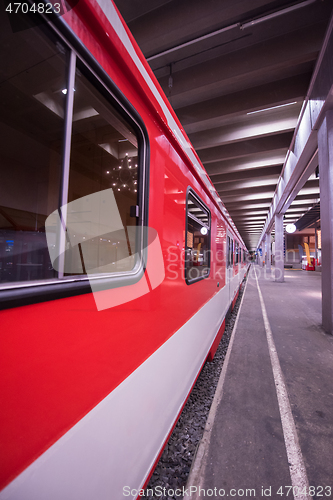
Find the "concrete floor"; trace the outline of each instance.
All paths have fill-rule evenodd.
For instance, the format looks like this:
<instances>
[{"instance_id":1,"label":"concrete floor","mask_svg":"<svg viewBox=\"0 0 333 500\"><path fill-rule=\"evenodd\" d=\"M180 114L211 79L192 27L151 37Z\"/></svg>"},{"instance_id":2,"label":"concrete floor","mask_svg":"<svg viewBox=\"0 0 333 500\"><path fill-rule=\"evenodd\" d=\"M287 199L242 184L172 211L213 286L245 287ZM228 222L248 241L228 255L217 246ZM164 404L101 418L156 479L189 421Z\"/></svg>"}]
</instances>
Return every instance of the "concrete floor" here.
<instances>
[{"instance_id":1,"label":"concrete floor","mask_svg":"<svg viewBox=\"0 0 333 500\"><path fill-rule=\"evenodd\" d=\"M315 487L313 498L333 498L333 338L321 329L321 273L296 270L285 270L285 283L277 283L261 268L252 266L249 276L232 343L229 347L229 359L224 368L220 386L216 394L215 415L211 414L187 486L192 486L190 498L204 498L208 490L213 490L212 498L222 498L228 496L235 498L263 498L267 496L274 499L293 498L293 494L286 486L292 485L280 413L257 284L254 271L257 275L290 403L291 410L306 471L309 485ZM312 498L307 495L294 498Z\"/></svg>"}]
</instances>

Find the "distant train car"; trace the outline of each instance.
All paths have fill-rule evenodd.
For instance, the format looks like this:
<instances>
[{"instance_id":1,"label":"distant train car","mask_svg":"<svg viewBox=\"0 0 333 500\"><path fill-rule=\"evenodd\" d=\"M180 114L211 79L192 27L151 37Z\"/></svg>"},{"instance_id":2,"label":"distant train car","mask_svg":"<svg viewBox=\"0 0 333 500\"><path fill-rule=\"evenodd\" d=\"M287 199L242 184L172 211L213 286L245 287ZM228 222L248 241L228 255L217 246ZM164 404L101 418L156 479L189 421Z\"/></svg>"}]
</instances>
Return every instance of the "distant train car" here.
<instances>
[{"instance_id":1,"label":"distant train car","mask_svg":"<svg viewBox=\"0 0 333 500\"><path fill-rule=\"evenodd\" d=\"M9 4L1 14L1 179L0 189L1 409L0 498L15 500L94 500L134 498L148 480L205 360L212 359L223 332L226 313L232 307L248 265L246 248L167 100L117 10L110 0L82 0L65 13L63 3Z\"/></svg>"}]
</instances>

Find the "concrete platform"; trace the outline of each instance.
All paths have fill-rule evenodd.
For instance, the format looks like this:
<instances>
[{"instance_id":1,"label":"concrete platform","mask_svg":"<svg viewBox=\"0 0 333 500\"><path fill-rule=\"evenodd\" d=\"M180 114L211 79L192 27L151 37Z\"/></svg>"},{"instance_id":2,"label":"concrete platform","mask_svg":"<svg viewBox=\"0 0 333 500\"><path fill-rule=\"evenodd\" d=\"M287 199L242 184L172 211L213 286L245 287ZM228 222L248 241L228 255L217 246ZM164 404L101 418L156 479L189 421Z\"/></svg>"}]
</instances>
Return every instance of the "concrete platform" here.
<instances>
[{"instance_id":1,"label":"concrete platform","mask_svg":"<svg viewBox=\"0 0 333 500\"><path fill-rule=\"evenodd\" d=\"M265 273L265 269L252 265L239 314L208 421L189 478L185 498L258 498L288 499L333 498L333 337L325 333L321 327L321 273L285 269L285 283L277 283ZM267 317L264 322L263 309L266 309ZM260 305L260 289L264 305Z\"/></svg>"}]
</instances>

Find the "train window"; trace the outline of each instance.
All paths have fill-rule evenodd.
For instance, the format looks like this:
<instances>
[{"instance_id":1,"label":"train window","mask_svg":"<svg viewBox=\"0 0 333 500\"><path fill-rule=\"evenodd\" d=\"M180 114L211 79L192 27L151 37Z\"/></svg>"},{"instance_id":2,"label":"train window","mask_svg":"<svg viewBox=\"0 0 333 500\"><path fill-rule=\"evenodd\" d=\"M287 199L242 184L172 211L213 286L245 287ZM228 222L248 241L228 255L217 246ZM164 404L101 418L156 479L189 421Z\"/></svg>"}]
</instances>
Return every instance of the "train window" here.
<instances>
[{"instance_id":1,"label":"train window","mask_svg":"<svg viewBox=\"0 0 333 500\"><path fill-rule=\"evenodd\" d=\"M13 34L9 23L7 19L1 32L1 53L0 82L2 94L0 131L2 139L0 149L1 169L0 200L0 285L4 290L20 286L26 297L29 292L43 301L44 289L36 290L36 285L52 285L52 294L62 293L75 294L77 290L90 291L86 275L102 277L103 286L109 282L104 278L121 279L136 281L143 269L142 260L144 252L146 234L144 227L147 212L144 194L144 160L147 154L147 136L141 119L94 61L94 74L75 53L70 51L59 37L46 27L33 27ZM54 285L65 280L71 283L66 292Z\"/></svg>"},{"instance_id":2,"label":"train window","mask_svg":"<svg viewBox=\"0 0 333 500\"><path fill-rule=\"evenodd\" d=\"M233 240L228 235L227 237L227 267L231 267L233 264Z\"/></svg>"},{"instance_id":3,"label":"train window","mask_svg":"<svg viewBox=\"0 0 333 500\"><path fill-rule=\"evenodd\" d=\"M191 284L208 276L210 271L210 211L190 188L187 195L186 220L186 236L185 279L187 284Z\"/></svg>"},{"instance_id":4,"label":"train window","mask_svg":"<svg viewBox=\"0 0 333 500\"><path fill-rule=\"evenodd\" d=\"M239 260L239 245L237 241L235 241L235 256L234 260L235 264L238 264Z\"/></svg>"},{"instance_id":5,"label":"train window","mask_svg":"<svg viewBox=\"0 0 333 500\"><path fill-rule=\"evenodd\" d=\"M66 50L33 28L13 33L8 20L4 17L1 32L1 54L0 77L1 86L0 159L1 178L0 191L0 284L6 284L39 280L54 279L57 275L50 262L45 233L45 221L48 214L57 209L58 205L61 174L62 143L64 123L65 96L62 92L66 82Z\"/></svg>"},{"instance_id":6,"label":"train window","mask_svg":"<svg viewBox=\"0 0 333 500\"><path fill-rule=\"evenodd\" d=\"M91 270L101 269L104 273L127 272L133 269L135 264L136 230L137 218L131 214L131 208L138 205L138 140L132 127L114 110L110 104L96 89L84 75L77 71L75 83L72 138L69 177L68 201L71 208L67 214L69 219L76 219L75 223L77 228L77 218L84 227L84 231L83 262L79 245L74 245L67 249L65 263L65 275L86 273L95 274ZM112 211L117 212L108 214L111 221L118 217L121 228L116 231L106 229L103 235L94 237L96 227L104 217L103 213L92 215L94 219L94 226L85 224L87 218L83 202L72 203L76 200L80 200L94 193L99 193L111 188L114 202Z\"/></svg>"}]
</instances>

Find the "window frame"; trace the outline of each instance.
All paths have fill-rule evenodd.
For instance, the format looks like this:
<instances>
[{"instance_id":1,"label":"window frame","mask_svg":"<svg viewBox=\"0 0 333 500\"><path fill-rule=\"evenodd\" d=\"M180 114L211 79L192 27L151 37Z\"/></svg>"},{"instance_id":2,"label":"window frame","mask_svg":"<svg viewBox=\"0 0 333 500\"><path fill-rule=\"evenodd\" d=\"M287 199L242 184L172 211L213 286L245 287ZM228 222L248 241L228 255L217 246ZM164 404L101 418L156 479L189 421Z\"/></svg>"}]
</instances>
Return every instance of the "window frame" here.
<instances>
[{"instance_id":1,"label":"window frame","mask_svg":"<svg viewBox=\"0 0 333 500\"><path fill-rule=\"evenodd\" d=\"M140 236L140 266L134 271L106 276L93 277L100 290L130 285L139 281L145 273L147 258L147 249L148 235L144 228L148 226L149 170L150 150L148 133L143 120L135 108L129 101L98 62L87 49L82 42L61 17L52 14L47 17L48 23L34 28L41 30L42 34L54 42L64 46L69 55L67 66L67 75L68 91L66 97L63 142L61 182L59 190L59 207L67 203L66 182L68 192L68 180L70 160L72 117L73 110L74 90L73 80L77 70L81 71L97 90L135 131L138 141L138 192L137 203L139 207L139 216L136 224L141 227ZM45 280L26 282L11 282L2 284L0 289L1 297L0 309L14 307L92 292L88 276L72 276ZM41 18L45 16L36 14Z\"/></svg>"},{"instance_id":2,"label":"window frame","mask_svg":"<svg viewBox=\"0 0 333 500\"><path fill-rule=\"evenodd\" d=\"M186 192L185 219L185 250L184 273L185 281L187 285L190 285L197 282L209 277L211 269L211 211L194 190L189 186ZM201 224L201 221L192 216L189 216L196 222L200 224L204 227L208 227L208 232L207 236L208 240L208 273L204 275L193 278L189 278L188 275L187 256L190 249L187 245L188 223L189 214L188 213L188 204L189 196L191 196L195 201L208 215L208 226L205 224Z\"/></svg>"}]
</instances>

